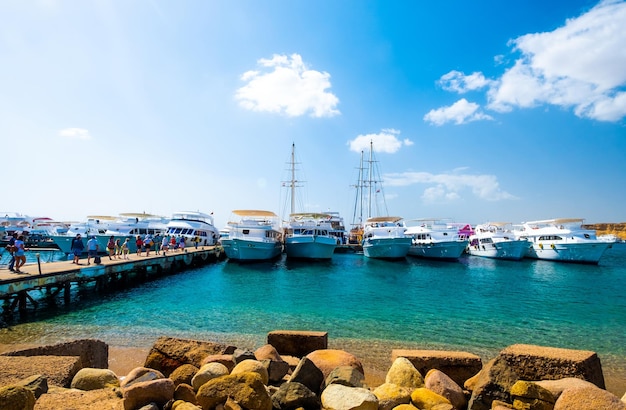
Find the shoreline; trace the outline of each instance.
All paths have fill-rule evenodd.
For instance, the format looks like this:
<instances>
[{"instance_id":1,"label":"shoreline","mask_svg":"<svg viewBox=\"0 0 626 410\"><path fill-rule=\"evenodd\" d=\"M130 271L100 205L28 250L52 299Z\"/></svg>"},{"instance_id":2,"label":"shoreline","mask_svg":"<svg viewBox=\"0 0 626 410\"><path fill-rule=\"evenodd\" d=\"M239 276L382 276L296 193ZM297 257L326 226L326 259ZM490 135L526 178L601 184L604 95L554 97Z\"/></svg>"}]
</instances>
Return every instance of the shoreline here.
<instances>
[{"instance_id":1,"label":"shoreline","mask_svg":"<svg viewBox=\"0 0 626 410\"><path fill-rule=\"evenodd\" d=\"M348 339L330 342L328 348L344 350L353 354L361 361L365 374L365 384L372 388L376 387L384 383L386 375L391 365L391 353L393 349L407 347L399 344L363 344L362 341ZM152 346L129 346L109 345L108 368L114 372L118 377L123 377L136 367L142 367ZM626 373L617 369L602 367L605 383L605 389L620 398L626 394ZM38 344L0 344L0 353L38 346ZM241 348L247 348L253 350L261 346L240 346L235 343L229 343ZM492 358L479 355L483 360L483 365Z\"/></svg>"}]
</instances>

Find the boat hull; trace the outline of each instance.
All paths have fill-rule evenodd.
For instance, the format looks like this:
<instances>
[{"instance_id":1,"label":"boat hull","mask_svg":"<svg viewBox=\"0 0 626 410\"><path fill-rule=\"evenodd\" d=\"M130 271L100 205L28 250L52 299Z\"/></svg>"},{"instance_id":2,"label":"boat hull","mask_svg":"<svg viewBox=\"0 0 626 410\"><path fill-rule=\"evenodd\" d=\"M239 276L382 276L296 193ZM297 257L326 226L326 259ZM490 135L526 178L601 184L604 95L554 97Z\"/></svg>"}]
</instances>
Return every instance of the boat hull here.
<instances>
[{"instance_id":1,"label":"boat hull","mask_svg":"<svg viewBox=\"0 0 626 410\"><path fill-rule=\"evenodd\" d=\"M534 243L528 249L526 257L534 259L589 264L598 264L605 251L610 247L610 243L600 241L591 243L572 243L566 244Z\"/></svg>"},{"instance_id":2,"label":"boat hull","mask_svg":"<svg viewBox=\"0 0 626 410\"><path fill-rule=\"evenodd\" d=\"M285 252L288 258L309 259L330 259L334 253L337 246L337 239L333 237L313 236L294 236L285 239Z\"/></svg>"},{"instance_id":3,"label":"boat hull","mask_svg":"<svg viewBox=\"0 0 626 410\"><path fill-rule=\"evenodd\" d=\"M414 243L409 247L408 255L418 257L437 259L459 259L467 247L468 241L451 241L449 242L419 243Z\"/></svg>"},{"instance_id":4,"label":"boat hull","mask_svg":"<svg viewBox=\"0 0 626 410\"><path fill-rule=\"evenodd\" d=\"M363 240L363 252L366 257L382 259L401 259L406 257L411 245L411 238L407 237L403 238L367 238Z\"/></svg>"},{"instance_id":5,"label":"boat hull","mask_svg":"<svg viewBox=\"0 0 626 410\"><path fill-rule=\"evenodd\" d=\"M515 240L511 241L504 241L485 244L473 245L475 246L470 245L467 250L470 255L475 256L497 259L515 260L519 260L523 259L530 245L528 241L520 241Z\"/></svg>"},{"instance_id":6,"label":"boat hull","mask_svg":"<svg viewBox=\"0 0 626 410\"><path fill-rule=\"evenodd\" d=\"M277 241L258 241L239 239L236 238L232 239L222 239L222 246L224 251L229 259L241 261L259 261L272 259L280 255L282 251L282 245Z\"/></svg>"}]
</instances>

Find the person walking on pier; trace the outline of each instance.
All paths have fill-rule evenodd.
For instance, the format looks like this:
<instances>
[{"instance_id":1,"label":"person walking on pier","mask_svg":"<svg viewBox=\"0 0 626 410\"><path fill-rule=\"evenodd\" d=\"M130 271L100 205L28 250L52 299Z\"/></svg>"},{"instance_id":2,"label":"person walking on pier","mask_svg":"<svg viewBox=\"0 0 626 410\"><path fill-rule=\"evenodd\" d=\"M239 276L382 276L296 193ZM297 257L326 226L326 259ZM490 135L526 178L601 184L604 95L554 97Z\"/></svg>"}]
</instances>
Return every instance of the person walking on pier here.
<instances>
[{"instance_id":1,"label":"person walking on pier","mask_svg":"<svg viewBox=\"0 0 626 410\"><path fill-rule=\"evenodd\" d=\"M117 259L121 259L122 257L121 242L120 238L117 238L115 242L115 256Z\"/></svg>"},{"instance_id":2,"label":"person walking on pier","mask_svg":"<svg viewBox=\"0 0 626 410\"><path fill-rule=\"evenodd\" d=\"M141 256L143 246L144 246L141 236L137 235L136 241L137 255L140 256Z\"/></svg>"},{"instance_id":3,"label":"person walking on pier","mask_svg":"<svg viewBox=\"0 0 626 410\"><path fill-rule=\"evenodd\" d=\"M127 237L124 242L121 246L121 251L122 259L127 260L129 259L129 244L130 238Z\"/></svg>"},{"instance_id":4,"label":"person walking on pier","mask_svg":"<svg viewBox=\"0 0 626 410\"><path fill-rule=\"evenodd\" d=\"M24 236L20 235L15 242L15 273L21 273L20 268L24 265L26 261L24 241Z\"/></svg>"},{"instance_id":5,"label":"person walking on pier","mask_svg":"<svg viewBox=\"0 0 626 410\"><path fill-rule=\"evenodd\" d=\"M107 250L109 255L109 259L112 260L112 257L115 256L115 240L113 235L111 235L108 242L107 243Z\"/></svg>"},{"instance_id":6,"label":"person walking on pier","mask_svg":"<svg viewBox=\"0 0 626 410\"><path fill-rule=\"evenodd\" d=\"M7 246L7 250L11 256L11 258L9 262L8 268L11 272L15 272L14 268L16 259L15 258L15 243L17 239L18 236L16 232L14 232L9 240L9 242Z\"/></svg>"},{"instance_id":7,"label":"person walking on pier","mask_svg":"<svg viewBox=\"0 0 626 410\"><path fill-rule=\"evenodd\" d=\"M169 238L165 235L162 240L161 244L161 248L160 248L164 256L168 248L169 242Z\"/></svg>"},{"instance_id":8,"label":"person walking on pier","mask_svg":"<svg viewBox=\"0 0 626 410\"><path fill-rule=\"evenodd\" d=\"M90 265L90 261L92 257L94 258L97 256L98 252L98 248L99 246L95 236L91 236L87 243L88 259L88 263L86 264Z\"/></svg>"},{"instance_id":9,"label":"person walking on pier","mask_svg":"<svg viewBox=\"0 0 626 410\"><path fill-rule=\"evenodd\" d=\"M84 245L80 234L77 234L75 238L72 241L71 247L71 251L73 255L73 261L72 263L79 265L79 261L80 257L83 252L84 248Z\"/></svg>"}]
</instances>

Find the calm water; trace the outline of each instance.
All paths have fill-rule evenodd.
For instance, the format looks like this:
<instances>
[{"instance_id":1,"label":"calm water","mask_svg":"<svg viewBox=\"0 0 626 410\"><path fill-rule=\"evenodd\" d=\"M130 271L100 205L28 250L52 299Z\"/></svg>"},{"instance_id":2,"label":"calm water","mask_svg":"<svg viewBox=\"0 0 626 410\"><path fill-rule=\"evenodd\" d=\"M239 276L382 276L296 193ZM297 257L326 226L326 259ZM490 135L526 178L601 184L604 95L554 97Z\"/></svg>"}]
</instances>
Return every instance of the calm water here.
<instances>
[{"instance_id":1,"label":"calm water","mask_svg":"<svg viewBox=\"0 0 626 410\"><path fill-rule=\"evenodd\" d=\"M323 330L329 332L329 342L343 340L373 349L377 346L413 348L440 348L467 351L489 357L510 344L525 343L596 351L604 366L626 375L626 298L622 292L626 275L626 244L617 244L604 255L599 265L590 266L539 261L500 261L466 256L458 262L431 261L412 258L402 262L390 262L368 259L356 254L336 254L331 261L319 263L294 263L283 259L275 263L247 264L221 262L116 292L97 294L90 288L74 289L76 301L69 308L60 303L30 314L29 318L1 324L0 343L49 343L78 338L97 338L112 345L146 347L162 335L249 344L241 347L257 347L265 343L267 332L279 329Z\"/></svg>"}]
</instances>

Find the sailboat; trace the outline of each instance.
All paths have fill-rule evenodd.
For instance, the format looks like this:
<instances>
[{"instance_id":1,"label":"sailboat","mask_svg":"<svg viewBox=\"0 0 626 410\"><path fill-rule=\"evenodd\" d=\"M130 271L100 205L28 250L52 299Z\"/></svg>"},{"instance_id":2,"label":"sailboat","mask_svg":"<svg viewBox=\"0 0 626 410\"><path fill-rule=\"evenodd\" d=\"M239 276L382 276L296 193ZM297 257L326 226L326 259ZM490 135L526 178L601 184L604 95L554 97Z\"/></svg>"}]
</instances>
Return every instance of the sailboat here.
<instances>
[{"instance_id":1,"label":"sailboat","mask_svg":"<svg viewBox=\"0 0 626 410\"><path fill-rule=\"evenodd\" d=\"M406 256L411 245L411 238L405 234L405 228L402 222L402 217L388 215L381 182L375 165L373 144L370 140L370 153L366 169L363 164L364 155L361 151L361 161L359 169L359 180L357 184L357 198L355 202L355 216L350 234L351 241L359 240L363 248L363 252L366 257L382 259L401 259ZM373 198L379 194L382 198L386 215L378 216L372 216L372 205L376 205L378 211L378 205ZM367 219L363 223L364 211L365 202L367 202ZM368 176L365 180L365 171L367 171ZM357 208L359 213L356 221ZM367 190L367 196L364 195Z\"/></svg>"},{"instance_id":2,"label":"sailboat","mask_svg":"<svg viewBox=\"0 0 626 410\"><path fill-rule=\"evenodd\" d=\"M336 230L333 224L334 218L334 214L296 212L296 189L299 183L296 177L295 144L292 144L292 148L290 165L291 177L290 181L283 184L288 187L290 192L290 210L289 219L284 226L284 245L287 258L308 259L331 259L337 245L340 241L336 234Z\"/></svg>"}]
</instances>

